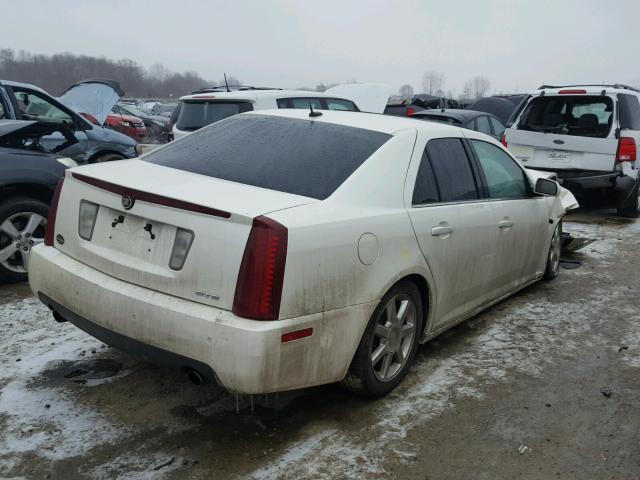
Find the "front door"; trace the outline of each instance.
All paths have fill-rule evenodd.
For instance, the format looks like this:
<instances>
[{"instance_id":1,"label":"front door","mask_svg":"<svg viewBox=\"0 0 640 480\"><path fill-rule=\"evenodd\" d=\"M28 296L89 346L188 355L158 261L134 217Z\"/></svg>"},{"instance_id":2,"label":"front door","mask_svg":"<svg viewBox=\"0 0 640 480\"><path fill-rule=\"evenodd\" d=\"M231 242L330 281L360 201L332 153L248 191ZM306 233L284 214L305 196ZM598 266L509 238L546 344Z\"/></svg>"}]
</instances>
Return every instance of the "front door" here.
<instances>
[{"instance_id":1,"label":"front door","mask_svg":"<svg viewBox=\"0 0 640 480\"><path fill-rule=\"evenodd\" d=\"M497 233L497 241L495 247L494 280L499 286L501 295L514 291L518 287L540 275L546 256L545 242L548 236L548 206L544 197L536 196L522 167L502 149L488 142L471 138L469 142L477 158L485 181L492 210L494 227Z\"/></svg>"}]
</instances>

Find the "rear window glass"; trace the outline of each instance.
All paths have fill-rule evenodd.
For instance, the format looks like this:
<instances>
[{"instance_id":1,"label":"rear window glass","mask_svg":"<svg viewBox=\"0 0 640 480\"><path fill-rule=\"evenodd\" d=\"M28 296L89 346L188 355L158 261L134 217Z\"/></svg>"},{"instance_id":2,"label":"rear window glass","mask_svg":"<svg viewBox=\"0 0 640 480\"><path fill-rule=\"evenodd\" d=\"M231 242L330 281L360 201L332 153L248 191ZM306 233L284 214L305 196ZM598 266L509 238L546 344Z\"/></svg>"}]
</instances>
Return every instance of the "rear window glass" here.
<instances>
[{"instance_id":1,"label":"rear window glass","mask_svg":"<svg viewBox=\"0 0 640 480\"><path fill-rule=\"evenodd\" d=\"M189 131L195 131L205 126L237 114L252 110L252 103L244 101L183 101L179 111L176 123L176 127L180 130Z\"/></svg>"},{"instance_id":2,"label":"rear window glass","mask_svg":"<svg viewBox=\"0 0 640 480\"><path fill-rule=\"evenodd\" d=\"M427 143L426 152L435 176L441 201L448 202L471 200L479 198L474 175L470 165L468 157L460 139L456 138L441 138L431 140Z\"/></svg>"},{"instance_id":3,"label":"rear window glass","mask_svg":"<svg viewBox=\"0 0 640 480\"><path fill-rule=\"evenodd\" d=\"M148 154L144 159L149 162L194 173L283 192L321 199L327 198L370 156L389 139L390 135L358 128L304 120L256 115L241 115L219 122Z\"/></svg>"},{"instance_id":4,"label":"rear window glass","mask_svg":"<svg viewBox=\"0 0 640 480\"><path fill-rule=\"evenodd\" d=\"M618 94L620 114L620 129L640 130L640 103L635 95L625 94Z\"/></svg>"},{"instance_id":5,"label":"rear window glass","mask_svg":"<svg viewBox=\"0 0 640 480\"><path fill-rule=\"evenodd\" d=\"M353 102L346 100L340 99L326 98L325 100L328 110L356 111L358 110L356 106Z\"/></svg>"},{"instance_id":6,"label":"rear window glass","mask_svg":"<svg viewBox=\"0 0 640 480\"><path fill-rule=\"evenodd\" d=\"M533 98L524 110L517 129L548 133L556 133L566 135L597 137L603 138L607 136L611 128L613 117L613 102L608 96L562 95L553 95Z\"/></svg>"}]
</instances>

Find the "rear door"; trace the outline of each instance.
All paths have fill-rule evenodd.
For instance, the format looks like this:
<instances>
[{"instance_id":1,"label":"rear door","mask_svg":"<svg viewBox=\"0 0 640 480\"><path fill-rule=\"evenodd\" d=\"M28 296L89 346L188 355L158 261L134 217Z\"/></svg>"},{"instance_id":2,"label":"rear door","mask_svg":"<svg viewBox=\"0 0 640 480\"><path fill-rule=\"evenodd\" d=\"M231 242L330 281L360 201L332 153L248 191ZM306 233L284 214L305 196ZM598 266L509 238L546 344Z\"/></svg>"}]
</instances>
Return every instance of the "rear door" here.
<instances>
[{"instance_id":1,"label":"rear door","mask_svg":"<svg viewBox=\"0 0 640 480\"><path fill-rule=\"evenodd\" d=\"M494 252L497 232L490 204L482 198L478 173L470 159L461 138L439 138L429 140L423 150L413 191L409 214L419 245L435 280L436 306L435 324L431 328L436 329L459 318L492 298L494 287L490 276L495 259Z\"/></svg>"},{"instance_id":2,"label":"rear door","mask_svg":"<svg viewBox=\"0 0 640 480\"><path fill-rule=\"evenodd\" d=\"M541 275L546 251L546 242L549 230L547 201L544 197L534 195L525 171L502 149L488 142L470 138L470 144L480 167L493 214L493 222L497 237L495 247L496 260L492 266L492 274L500 296L513 291L519 286Z\"/></svg>"},{"instance_id":3,"label":"rear door","mask_svg":"<svg viewBox=\"0 0 640 480\"><path fill-rule=\"evenodd\" d=\"M603 95L566 94L548 95L533 97L526 106L517 122L507 131L507 140L510 151L528 167L532 167L553 170L572 170L613 171L618 141L615 137L616 120L614 99L609 96Z\"/></svg>"}]
</instances>

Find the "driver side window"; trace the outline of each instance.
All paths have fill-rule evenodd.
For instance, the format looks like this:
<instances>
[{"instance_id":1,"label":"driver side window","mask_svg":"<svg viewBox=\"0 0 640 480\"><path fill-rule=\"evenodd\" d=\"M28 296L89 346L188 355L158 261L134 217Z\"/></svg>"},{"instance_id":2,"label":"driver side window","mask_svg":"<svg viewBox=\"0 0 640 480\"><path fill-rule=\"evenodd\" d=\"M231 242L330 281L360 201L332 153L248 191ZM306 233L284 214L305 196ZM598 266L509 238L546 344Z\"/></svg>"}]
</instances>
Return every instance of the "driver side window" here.
<instances>
[{"instance_id":1,"label":"driver side window","mask_svg":"<svg viewBox=\"0 0 640 480\"><path fill-rule=\"evenodd\" d=\"M39 120L71 123L72 119L70 115L51 103L44 97L32 91L17 89L13 89L14 94L18 108L18 114L22 120Z\"/></svg>"}]
</instances>

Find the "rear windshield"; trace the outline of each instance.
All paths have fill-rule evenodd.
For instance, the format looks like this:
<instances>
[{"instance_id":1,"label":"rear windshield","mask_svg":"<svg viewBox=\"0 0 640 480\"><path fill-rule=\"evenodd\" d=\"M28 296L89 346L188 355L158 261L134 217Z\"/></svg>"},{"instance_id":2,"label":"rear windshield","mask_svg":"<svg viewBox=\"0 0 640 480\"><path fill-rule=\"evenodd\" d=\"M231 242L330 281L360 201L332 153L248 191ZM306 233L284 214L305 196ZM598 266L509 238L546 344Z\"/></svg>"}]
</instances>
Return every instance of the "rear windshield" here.
<instances>
[{"instance_id":1,"label":"rear windshield","mask_svg":"<svg viewBox=\"0 0 640 480\"><path fill-rule=\"evenodd\" d=\"M235 182L323 200L330 195L369 157L389 139L390 135L353 127L296 119L256 115L239 115L217 123L148 154L144 159L149 162L181 170Z\"/></svg>"},{"instance_id":2,"label":"rear windshield","mask_svg":"<svg viewBox=\"0 0 640 480\"><path fill-rule=\"evenodd\" d=\"M517 129L549 133L555 133L567 135L594 137L607 137L612 125L613 115L613 101L608 96L564 95L537 97L532 99L523 112Z\"/></svg>"},{"instance_id":3,"label":"rear windshield","mask_svg":"<svg viewBox=\"0 0 640 480\"><path fill-rule=\"evenodd\" d=\"M190 131L195 131L205 126L240 113L252 110L252 103L245 101L183 101L177 119L176 126L179 130Z\"/></svg>"}]
</instances>

